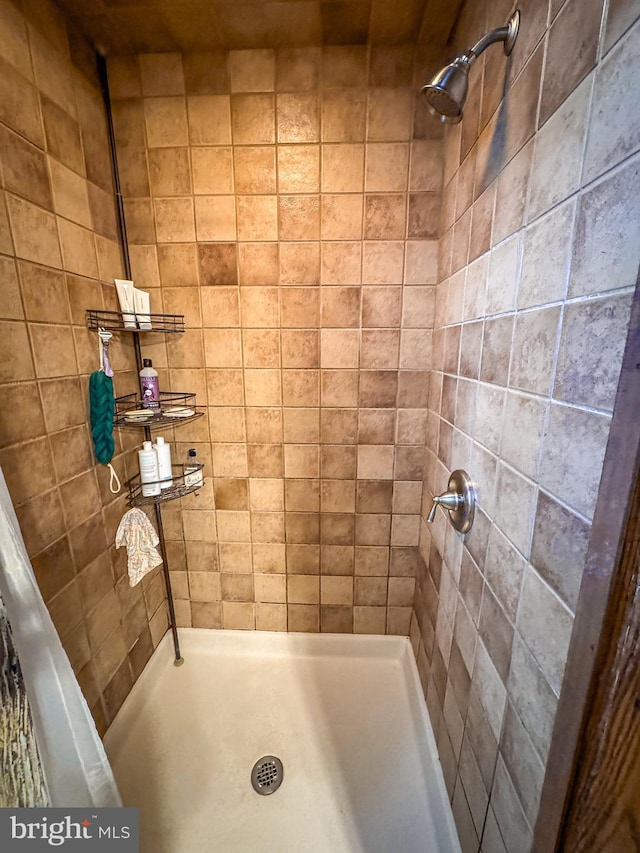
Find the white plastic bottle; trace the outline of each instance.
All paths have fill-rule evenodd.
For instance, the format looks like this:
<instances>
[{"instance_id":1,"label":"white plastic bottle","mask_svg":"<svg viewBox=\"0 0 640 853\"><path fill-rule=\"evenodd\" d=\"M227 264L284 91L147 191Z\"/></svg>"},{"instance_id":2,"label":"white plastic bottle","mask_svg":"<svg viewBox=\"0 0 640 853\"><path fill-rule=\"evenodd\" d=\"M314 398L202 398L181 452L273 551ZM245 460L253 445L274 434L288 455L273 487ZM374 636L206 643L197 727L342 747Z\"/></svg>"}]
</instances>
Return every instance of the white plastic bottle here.
<instances>
[{"instance_id":1,"label":"white plastic bottle","mask_svg":"<svg viewBox=\"0 0 640 853\"><path fill-rule=\"evenodd\" d=\"M157 455L160 486L162 490L169 488L173 486L172 472L171 451L170 445L166 443L164 437L158 436L154 445L153 445Z\"/></svg>"},{"instance_id":2,"label":"white plastic bottle","mask_svg":"<svg viewBox=\"0 0 640 853\"><path fill-rule=\"evenodd\" d=\"M159 495L161 491L159 480L158 459L157 454L150 441L144 441L142 450L138 451L140 475L142 486L142 495L146 497L150 497Z\"/></svg>"},{"instance_id":3,"label":"white plastic bottle","mask_svg":"<svg viewBox=\"0 0 640 853\"><path fill-rule=\"evenodd\" d=\"M184 482L186 487L198 487L203 485L203 471L199 466L195 449L191 448L188 452L188 460L184 467Z\"/></svg>"}]
</instances>

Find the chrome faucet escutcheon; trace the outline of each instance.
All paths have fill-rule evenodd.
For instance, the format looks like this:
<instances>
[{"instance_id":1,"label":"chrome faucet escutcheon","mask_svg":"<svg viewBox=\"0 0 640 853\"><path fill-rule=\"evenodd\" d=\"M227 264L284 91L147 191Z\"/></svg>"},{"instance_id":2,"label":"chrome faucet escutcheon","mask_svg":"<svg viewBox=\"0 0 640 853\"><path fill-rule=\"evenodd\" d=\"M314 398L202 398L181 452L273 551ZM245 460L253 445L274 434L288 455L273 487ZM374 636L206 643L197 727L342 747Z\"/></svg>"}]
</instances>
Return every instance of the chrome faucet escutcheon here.
<instances>
[{"instance_id":1,"label":"chrome faucet escutcheon","mask_svg":"<svg viewBox=\"0 0 640 853\"><path fill-rule=\"evenodd\" d=\"M442 494L434 497L432 506L427 519L430 524L435 521L438 505L448 512L450 520L455 529L464 534L471 529L473 523L476 499L475 492L471 480L464 470L459 469L451 473L448 485L448 490Z\"/></svg>"}]
</instances>

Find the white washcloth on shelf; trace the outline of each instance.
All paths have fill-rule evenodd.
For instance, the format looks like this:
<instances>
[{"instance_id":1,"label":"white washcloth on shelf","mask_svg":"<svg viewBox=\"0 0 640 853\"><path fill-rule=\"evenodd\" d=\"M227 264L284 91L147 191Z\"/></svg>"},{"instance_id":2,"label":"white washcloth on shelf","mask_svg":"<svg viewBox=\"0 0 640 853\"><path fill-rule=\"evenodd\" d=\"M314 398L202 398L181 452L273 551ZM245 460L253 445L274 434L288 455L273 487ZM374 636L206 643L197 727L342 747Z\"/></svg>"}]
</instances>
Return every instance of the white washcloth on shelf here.
<instances>
[{"instance_id":1,"label":"white washcloth on shelf","mask_svg":"<svg viewBox=\"0 0 640 853\"><path fill-rule=\"evenodd\" d=\"M129 583L132 588L148 573L154 568L162 563L162 559L155 547L159 542L158 536L153 526L143 511L134 507L126 512L120 522L115 539L116 549L125 544L127 550Z\"/></svg>"}]
</instances>

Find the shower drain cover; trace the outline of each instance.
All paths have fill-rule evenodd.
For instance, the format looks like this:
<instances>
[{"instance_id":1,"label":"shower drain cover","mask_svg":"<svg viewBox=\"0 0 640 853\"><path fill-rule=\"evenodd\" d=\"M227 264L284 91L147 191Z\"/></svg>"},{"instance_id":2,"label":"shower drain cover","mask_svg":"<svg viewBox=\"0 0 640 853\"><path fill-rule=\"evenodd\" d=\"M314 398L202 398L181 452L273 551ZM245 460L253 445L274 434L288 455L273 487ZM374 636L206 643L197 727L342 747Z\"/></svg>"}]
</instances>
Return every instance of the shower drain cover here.
<instances>
[{"instance_id":1,"label":"shower drain cover","mask_svg":"<svg viewBox=\"0 0 640 853\"><path fill-rule=\"evenodd\" d=\"M274 793L280 786L282 782L284 773L283 765L280 759L270 754L259 759L253 767L251 775L251 782L254 789L259 795L268 795Z\"/></svg>"}]
</instances>

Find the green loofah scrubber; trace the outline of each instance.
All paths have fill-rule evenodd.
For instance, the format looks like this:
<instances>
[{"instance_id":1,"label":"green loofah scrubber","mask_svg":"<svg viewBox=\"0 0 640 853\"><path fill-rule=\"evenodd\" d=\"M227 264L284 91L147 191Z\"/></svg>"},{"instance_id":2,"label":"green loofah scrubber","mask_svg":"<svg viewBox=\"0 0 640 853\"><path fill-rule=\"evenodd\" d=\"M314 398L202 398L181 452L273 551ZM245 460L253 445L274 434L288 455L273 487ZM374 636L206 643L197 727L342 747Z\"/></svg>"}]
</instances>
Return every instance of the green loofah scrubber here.
<instances>
[{"instance_id":1,"label":"green loofah scrubber","mask_svg":"<svg viewBox=\"0 0 640 853\"><path fill-rule=\"evenodd\" d=\"M115 447L113 435L113 426L115 406L115 399L112 379L102 371L98 371L91 374L89 384L90 408L90 417L95 457L100 464L108 465L112 458Z\"/></svg>"}]
</instances>

